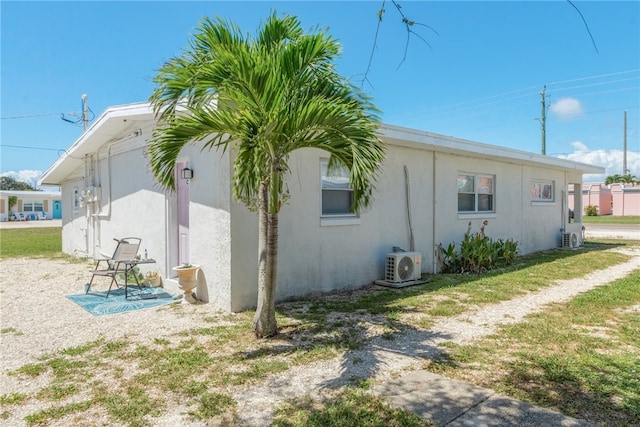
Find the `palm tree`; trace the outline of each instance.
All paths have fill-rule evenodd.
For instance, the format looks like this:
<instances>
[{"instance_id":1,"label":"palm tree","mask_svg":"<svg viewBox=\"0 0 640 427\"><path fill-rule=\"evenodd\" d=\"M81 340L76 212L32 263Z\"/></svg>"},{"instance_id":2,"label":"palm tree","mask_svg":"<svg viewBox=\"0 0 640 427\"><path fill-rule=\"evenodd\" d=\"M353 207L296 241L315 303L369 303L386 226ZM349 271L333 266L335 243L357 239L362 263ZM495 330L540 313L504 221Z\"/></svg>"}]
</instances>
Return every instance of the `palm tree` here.
<instances>
[{"instance_id":1,"label":"palm tree","mask_svg":"<svg viewBox=\"0 0 640 427\"><path fill-rule=\"evenodd\" d=\"M630 174L631 173L627 173L624 175L620 175L618 174L607 176L605 180L605 184L607 185L615 183L625 183L629 184L636 183L637 181L636 177Z\"/></svg>"},{"instance_id":2,"label":"palm tree","mask_svg":"<svg viewBox=\"0 0 640 427\"><path fill-rule=\"evenodd\" d=\"M192 141L201 142L206 149L236 150L233 166L233 191L236 198L258 212L259 226L258 253L258 301L253 327L257 337L269 337L276 334L275 297L277 273L278 214L286 196L283 183L289 171L288 158L293 151L306 147L320 148L331 154L329 167L347 167L354 192L353 212L358 211L369 205L376 173L385 156L385 147L377 135L377 111L371 100L336 72L332 64L339 52L339 44L322 30L305 35L297 18L289 16L278 18L274 12L259 30L256 37L244 36L236 25L219 18L212 21L206 18L200 22L189 48L163 65L154 79L156 87L150 99L160 121L149 144L150 163L155 176L165 188L175 189L174 172L176 160L183 146Z\"/></svg>"}]
</instances>

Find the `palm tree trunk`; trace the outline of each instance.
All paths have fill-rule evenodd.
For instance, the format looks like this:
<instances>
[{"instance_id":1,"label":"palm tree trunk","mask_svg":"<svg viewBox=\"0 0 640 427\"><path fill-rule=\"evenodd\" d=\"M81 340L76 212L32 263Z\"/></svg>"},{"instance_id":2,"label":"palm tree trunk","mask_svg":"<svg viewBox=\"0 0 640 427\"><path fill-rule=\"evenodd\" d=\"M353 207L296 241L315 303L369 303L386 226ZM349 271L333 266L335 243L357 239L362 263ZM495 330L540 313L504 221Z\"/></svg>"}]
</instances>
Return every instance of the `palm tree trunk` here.
<instances>
[{"instance_id":1,"label":"palm tree trunk","mask_svg":"<svg viewBox=\"0 0 640 427\"><path fill-rule=\"evenodd\" d=\"M258 212L259 224L258 255L258 296L256 312L253 321L253 330L258 338L264 337L265 325L268 319L265 309L265 292L267 249L268 221L267 222L268 200L268 190L267 183L260 183Z\"/></svg>"},{"instance_id":2,"label":"palm tree trunk","mask_svg":"<svg viewBox=\"0 0 640 427\"><path fill-rule=\"evenodd\" d=\"M258 303L253 322L253 328L257 338L267 338L277 334L277 323L275 313L275 293L277 280L277 254L278 232L278 215L277 211L270 213L270 198L274 193L268 190L267 183L262 183L260 189L259 212L259 240L258 244L259 252L258 291Z\"/></svg>"},{"instance_id":3,"label":"palm tree trunk","mask_svg":"<svg viewBox=\"0 0 640 427\"><path fill-rule=\"evenodd\" d=\"M264 283L262 290L262 297L259 303L259 310L255 313L258 320L254 327L254 331L258 337L265 338L273 336L277 334L277 323L275 313L275 296L277 280L278 231L278 214L280 206L281 175L282 171L277 160L272 161L268 185L268 190L261 189L261 198L260 205L264 210L266 218L266 261Z\"/></svg>"}]
</instances>

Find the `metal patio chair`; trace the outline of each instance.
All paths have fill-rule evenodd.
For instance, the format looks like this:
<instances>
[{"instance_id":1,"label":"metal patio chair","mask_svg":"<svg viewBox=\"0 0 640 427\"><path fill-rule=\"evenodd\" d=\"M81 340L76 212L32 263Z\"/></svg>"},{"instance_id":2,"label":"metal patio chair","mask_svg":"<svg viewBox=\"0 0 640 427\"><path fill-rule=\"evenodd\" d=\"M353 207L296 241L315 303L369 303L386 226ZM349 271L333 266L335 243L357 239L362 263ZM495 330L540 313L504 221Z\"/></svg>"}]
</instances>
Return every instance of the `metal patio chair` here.
<instances>
[{"instance_id":1,"label":"metal patio chair","mask_svg":"<svg viewBox=\"0 0 640 427\"><path fill-rule=\"evenodd\" d=\"M96 277L107 277L111 279L108 291L104 297L108 297L114 282L118 288L120 285L117 280L117 274L128 274L129 270L127 267L131 261L136 259L141 242L141 238L131 237L115 239L118 243L112 257L97 260L90 282L86 285L85 294L89 293Z\"/></svg>"}]
</instances>

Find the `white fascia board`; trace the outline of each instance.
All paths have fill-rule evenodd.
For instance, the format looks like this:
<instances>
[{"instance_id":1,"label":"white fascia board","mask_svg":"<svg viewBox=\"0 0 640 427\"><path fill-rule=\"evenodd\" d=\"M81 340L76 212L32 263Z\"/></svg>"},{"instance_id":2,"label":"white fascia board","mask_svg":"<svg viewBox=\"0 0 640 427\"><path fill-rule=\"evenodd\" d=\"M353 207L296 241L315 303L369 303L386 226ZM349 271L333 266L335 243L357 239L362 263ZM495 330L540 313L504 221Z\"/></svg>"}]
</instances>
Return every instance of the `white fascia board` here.
<instances>
[{"instance_id":1,"label":"white fascia board","mask_svg":"<svg viewBox=\"0 0 640 427\"><path fill-rule=\"evenodd\" d=\"M394 145L426 149L436 151L504 161L520 164L530 164L541 167L548 167L590 174L607 172L604 167L586 164L564 159L503 147L466 140L392 125L382 124L380 128L380 135L382 139Z\"/></svg>"},{"instance_id":2,"label":"white fascia board","mask_svg":"<svg viewBox=\"0 0 640 427\"><path fill-rule=\"evenodd\" d=\"M91 125L41 176L38 181L39 185L59 185L64 178L79 166L83 164L84 156L95 152L103 145L121 137L128 128L135 128L136 121L153 119L154 115L151 105L147 102L108 107Z\"/></svg>"}]
</instances>

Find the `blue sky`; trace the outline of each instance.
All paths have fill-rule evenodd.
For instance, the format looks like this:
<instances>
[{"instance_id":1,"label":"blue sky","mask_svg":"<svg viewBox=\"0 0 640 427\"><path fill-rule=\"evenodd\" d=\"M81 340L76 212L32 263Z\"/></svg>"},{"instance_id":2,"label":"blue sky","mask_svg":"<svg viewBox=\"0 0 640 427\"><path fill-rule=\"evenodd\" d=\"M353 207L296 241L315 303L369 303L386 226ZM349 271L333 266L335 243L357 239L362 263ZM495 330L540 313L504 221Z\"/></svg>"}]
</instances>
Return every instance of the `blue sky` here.
<instances>
[{"instance_id":1,"label":"blue sky","mask_svg":"<svg viewBox=\"0 0 640 427\"><path fill-rule=\"evenodd\" d=\"M337 68L372 95L386 123L537 153L541 153L541 91L546 84L546 153L608 168L607 174L622 173L624 114L627 110L627 169L640 177L640 1L574 1L590 30L572 5L565 0L520 2L506 1L398 1L406 18L416 22L406 50L407 32L393 3L387 0L369 72L363 81L372 53L381 1L283 1L103 2L81 1L59 2L1 1L1 150L0 173L24 180L34 179L55 161L61 149L69 147L80 135L83 127L60 119L77 121L81 110L81 95L87 93L89 105L96 117L110 106L147 100L153 89L152 78L163 62L182 51L202 16L221 16L237 23L252 35L271 10L298 16L306 29L321 27L342 43L343 51ZM587 176L591 182L603 177Z\"/></svg>"}]
</instances>

